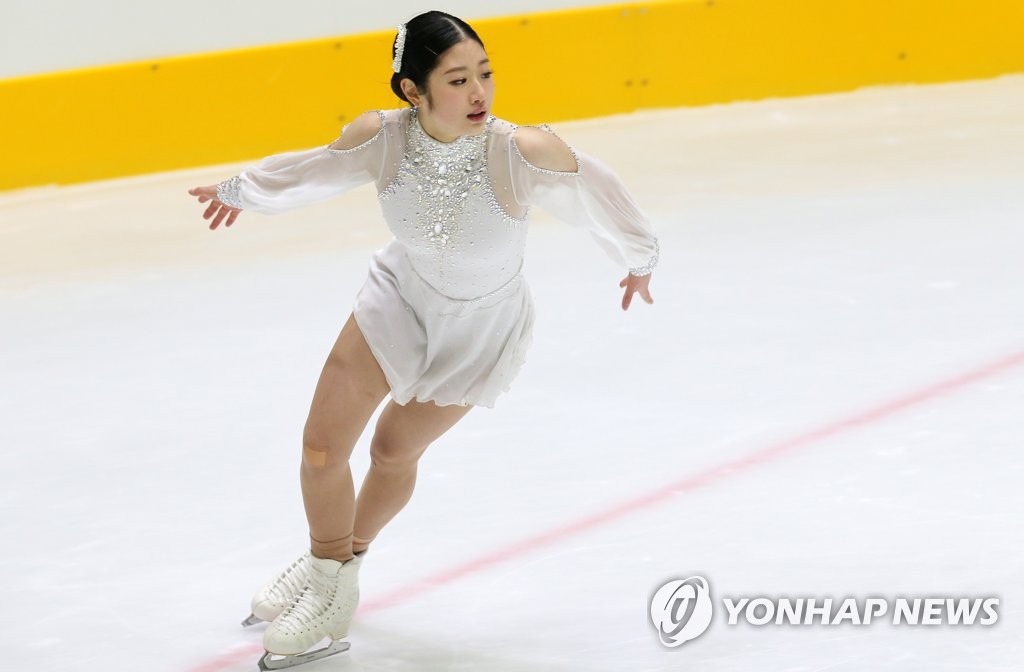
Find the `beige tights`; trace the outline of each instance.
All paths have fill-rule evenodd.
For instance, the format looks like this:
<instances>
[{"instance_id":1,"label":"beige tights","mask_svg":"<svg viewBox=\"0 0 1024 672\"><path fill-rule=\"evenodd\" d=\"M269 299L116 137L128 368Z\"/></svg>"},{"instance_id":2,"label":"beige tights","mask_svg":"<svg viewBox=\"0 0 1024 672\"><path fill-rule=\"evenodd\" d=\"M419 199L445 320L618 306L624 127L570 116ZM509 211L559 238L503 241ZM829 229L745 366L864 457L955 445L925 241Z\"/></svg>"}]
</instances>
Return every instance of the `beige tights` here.
<instances>
[{"instance_id":1,"label":"beige tights","mask_svg":"<svg viewBox=\"0 0 1024 672\"><path fill-rule=\"evenodd\" d=\"M407 462L383 464L377 463L372 464L365 477L361 487L356 505L354 551L360 551L366 548L384 526L394 518L406 505L411 499L416 480L417 463L415 459Z\"/></svg>"},{"instance_id":2,"label":"beige tights","mask_svg":"<svg viewBox=\"0 0 1024 672\"><path fill-rule=\"evenodd\" d=\"M300 474L310 532L311 552L316 557L333 559L343 562L364 551L383 527L399 513L411 499L416 480L417 460L373 464L365 477L357 500L355 500L352 476L348 461L341 466L328 459L328 453L315 451L306 448Z\"/></svg>"},{"instance_id":3,"label":"beige tights","mask_svg":"<svg viewBox=\"0 0 1024 672\"><path fill-rule=\"evenodd\" d=\"M332 366L329 361L319 382L303 437L304 450L300 474L313 556L345 561L366 549L380 531L411 499L416 480L419 459L428 446L450 428L473 407L456 405L438 406L432 402L411 401L405 406L389 403L381 413L370 447L371 465L356 499L348 458L376 405L375 396L368 396L355 390L344 367ZM373 356L365 346L363 360ZM379 372L379 382L384 382L383 374Z\"/></svg>"},{"instance_id":4,"label":"beige tights","mask_svg":"<svg viewBox=\"0 0 1024 672\"><path fill-rule=\"evenodd\" d=\"M300 477L309 530L311 552L315 557L332 559L344 562L353 557L352 545L354 514L354 488L347 458L343 461L329 459L330 453L307 448L303 452Z\"/></svg>"}]
</instances>

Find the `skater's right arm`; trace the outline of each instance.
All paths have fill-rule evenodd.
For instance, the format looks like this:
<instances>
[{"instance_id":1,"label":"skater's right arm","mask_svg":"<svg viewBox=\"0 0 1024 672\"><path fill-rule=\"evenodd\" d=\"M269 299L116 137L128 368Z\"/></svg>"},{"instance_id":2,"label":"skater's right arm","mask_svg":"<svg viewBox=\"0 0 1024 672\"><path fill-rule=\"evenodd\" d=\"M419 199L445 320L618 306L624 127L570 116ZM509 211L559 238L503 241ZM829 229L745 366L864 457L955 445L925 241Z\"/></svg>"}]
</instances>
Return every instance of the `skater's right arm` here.
<instances>
[{"instance_id":1,"label":"skater's right arm","mask_svg":"<svg viewBox=\"0 0 1024 672\"><path fill-rule=\"evenodd\" d=\"M237 175L218 184L188 190L202 202L213 201L204 214L205 219L216 216L210 228L215 228L226 215L231 225L240 210L253 210L269 215L300 207L338 195L377 178L382 170L386 141L381 113L373 111L359 116L344 128L339 138L329 145L302 151L286 152L266 157Z\"/></svg>"}]
</instances>

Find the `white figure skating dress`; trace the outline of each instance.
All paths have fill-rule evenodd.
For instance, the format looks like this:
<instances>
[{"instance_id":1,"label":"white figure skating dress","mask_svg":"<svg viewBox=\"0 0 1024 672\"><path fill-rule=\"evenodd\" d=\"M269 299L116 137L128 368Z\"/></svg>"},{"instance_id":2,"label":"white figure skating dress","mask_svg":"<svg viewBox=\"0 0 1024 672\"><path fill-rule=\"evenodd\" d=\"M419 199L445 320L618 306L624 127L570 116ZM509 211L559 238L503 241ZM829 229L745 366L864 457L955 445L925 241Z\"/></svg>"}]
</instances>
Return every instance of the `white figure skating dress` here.
<instances>
[{"instance_id":1,"label":"white figure skating dress","mask_svg":"<svg viewBox=\"0 0 1024 672\"><path fill-rule=\"evenodd\" d=\"M356 321L388 380L394 401L404 405L410 400L493 407L498 396L509 390L531 344L534 315L533 300L522 272L529 206L536 205L568 223L585 227L610 258L635 275L649 274L658 261L658 241L653 227L612 171L597 160L575 150L578 172L549 171L530 164L520 153L514 139L515 124L490 116L482 133L443 143L429 136L420 125L414 108L378 111L382 127L372 138L352 149L337 150L325 147L273 155L219 185L218 199L230 206L272 214L335 196L367 182L375 182L383 214L394 239L372 256L367 281L358 293L353 310Z\"/></svg>"}]
</instances>

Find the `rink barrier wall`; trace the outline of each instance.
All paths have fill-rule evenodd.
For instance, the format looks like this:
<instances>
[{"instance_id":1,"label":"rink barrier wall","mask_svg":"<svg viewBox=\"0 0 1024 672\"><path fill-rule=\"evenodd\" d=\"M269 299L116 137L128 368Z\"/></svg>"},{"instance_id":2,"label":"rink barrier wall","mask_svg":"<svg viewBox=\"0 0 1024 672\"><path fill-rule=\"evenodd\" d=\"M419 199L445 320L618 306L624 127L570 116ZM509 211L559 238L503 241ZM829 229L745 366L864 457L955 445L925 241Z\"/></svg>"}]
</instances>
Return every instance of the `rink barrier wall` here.
<instances>
[{"instance_id":1,"label":"rink barrier wall","mask_svg":"<svg viewBox=\"0 0 1024 672\"><path fill-rule=\"evenodd\" d=\"M968 80L1024 71L1024 3L1011 0L949 0L938 9L930 0L667 0L470 20L486 43L499 86L493 114L521 124L589 118L655 108L690 106L847 91L866 86ZM0 80L4 161L0 165L0 189L71 183L256 159L267 154L325 144L337 138L341 127L364 110L404 106L390 91L390 53L395 31L386 31L175 57Z\"/></svg>"}]
</instances>

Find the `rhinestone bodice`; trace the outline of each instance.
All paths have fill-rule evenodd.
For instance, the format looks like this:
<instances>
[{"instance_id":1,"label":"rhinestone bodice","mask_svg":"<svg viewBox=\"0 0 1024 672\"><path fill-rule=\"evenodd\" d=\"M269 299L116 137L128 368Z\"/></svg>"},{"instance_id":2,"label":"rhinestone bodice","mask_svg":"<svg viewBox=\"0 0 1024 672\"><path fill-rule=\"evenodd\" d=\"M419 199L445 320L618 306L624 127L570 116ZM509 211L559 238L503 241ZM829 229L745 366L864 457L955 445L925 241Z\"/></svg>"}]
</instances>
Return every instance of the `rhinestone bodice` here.
<instances>
[{"instance_id":1,"label":"rhinestone bodice","mask_svg":"<svg viewBox=\"0 0 1024 672\"><path fill-rule=\"evenodd\" d=\"M509 215L498 205L488 167L488 153L491 131L495 118L490 116L481 134L462 136L450 143L440 142L425 133L413 109L405 134L405 151L395 177L379 194L382 209L390 230L403 245L414 270L438 292L455 299L474 299L493 292L506 285L520 272L525 248L527 222Z\"/></svg>"}]
</instances>

